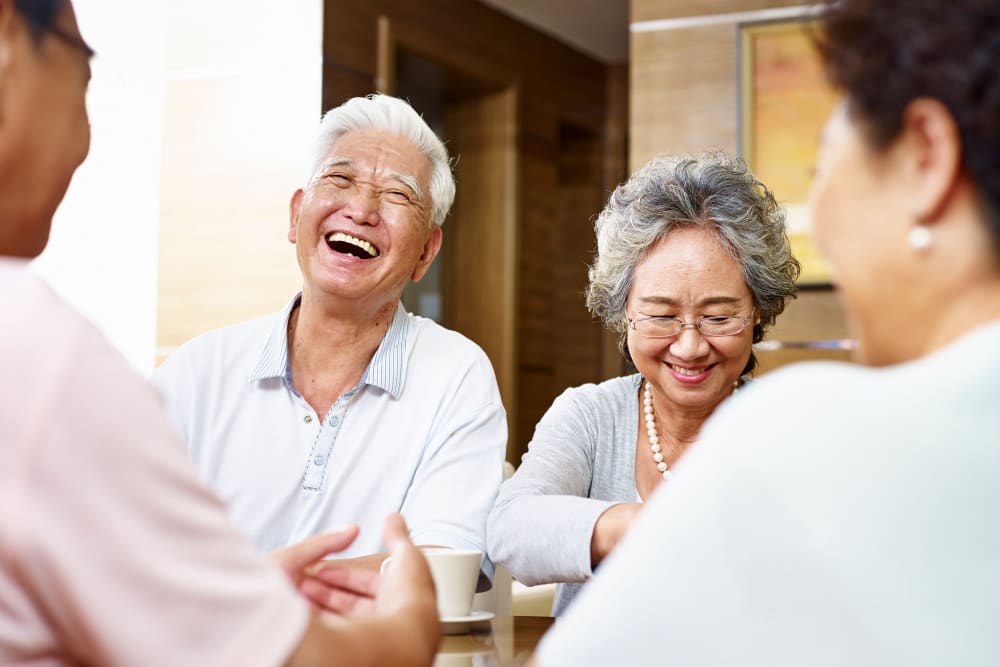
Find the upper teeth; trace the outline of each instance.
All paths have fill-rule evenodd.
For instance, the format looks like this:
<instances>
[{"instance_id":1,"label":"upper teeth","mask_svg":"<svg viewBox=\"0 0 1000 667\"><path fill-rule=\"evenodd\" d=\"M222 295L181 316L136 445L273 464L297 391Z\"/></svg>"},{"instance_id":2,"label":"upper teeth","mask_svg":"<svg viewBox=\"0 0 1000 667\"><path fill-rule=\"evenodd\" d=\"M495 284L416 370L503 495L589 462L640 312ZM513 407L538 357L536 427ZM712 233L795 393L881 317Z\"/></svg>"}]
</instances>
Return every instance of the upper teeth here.
<instances>
[{"instance_id":1,"label":"upper teeth","mask_svg":"<svg viewBox=\"0 0 1000 667\"><path fill-rule=\"evenodd\" d=\"M328 235L327 240L330 243L339 241L349 243L359 247L373 257L378 255L377 249L370 243L366 241L341 232L335 232Z\"/></svg>"},{"instance_id":2,"label":"upper teeth","mask_svg":"<svg viewBox=\"0 0 1000 667\"><path fill-rule=\"evenodd\" d=\"M671 368L676 372L680 374L685 375L692 376L700 374L704 370L700 369L692 369L680 367L675 365L671 365Z\"/></svg>"}]
</instances>

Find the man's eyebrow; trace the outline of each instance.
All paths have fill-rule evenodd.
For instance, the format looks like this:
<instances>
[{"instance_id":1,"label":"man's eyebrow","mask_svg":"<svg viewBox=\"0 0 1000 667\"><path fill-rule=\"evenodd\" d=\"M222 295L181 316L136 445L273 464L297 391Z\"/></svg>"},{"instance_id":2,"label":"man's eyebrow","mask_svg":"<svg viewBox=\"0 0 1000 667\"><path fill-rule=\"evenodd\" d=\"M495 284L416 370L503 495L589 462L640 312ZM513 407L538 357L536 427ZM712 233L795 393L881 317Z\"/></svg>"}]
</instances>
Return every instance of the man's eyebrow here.
<instances>
[{"instance_id":1,"label":"man's eyebrow","mask_svg":"<svg viewBox=\"0 0 1000 667\"><path fill-rule=\"evenodd\" d=\"M417 180L412 176L395 172L389 172L388 178L399 182L411 191L415 199L419 202L423 200L423 192ZM319 168L316 171L316 178L324 175L334 168L342 166L353 167L354 163L350 158L339 156L332 156L320 164Z\"/></svg>"},{"instance_id":2,"label":"man's eyebrow","mask_svg":"<svg viewBox=\"0 0 1000 667\"><path fill-rule=\"evenodd\" d=\"M423 194L420 186L417 180L411 176L394 172L390 172L389 177L400 182L413 192L415 199L419 202L423 200Z\"/></svg>"},{"instance_id":3,"label":"man's eyebrow","mask_svg":"<svg viewBox=\"0 0 1000 667\"><path fill-rule=\"evenodd\" d=\"M322 162L316 172L317 174L324 173L337 166L353 166L353 162L350 158L337 156L333 156Z\"/></svg>"},{"instance_id":4,"label":"man's eyebrow","mask_svg":"<svg viewBox=\"0 0 1000 667\"><path fill-rule=\"evenodd\" d=\"M353 167L353 162L349 158L337 156L333 156L321 162L314 172L309 184L314 183L328 174L331 169L340 166L344 166Z\"/></svg>"}]
</instances>

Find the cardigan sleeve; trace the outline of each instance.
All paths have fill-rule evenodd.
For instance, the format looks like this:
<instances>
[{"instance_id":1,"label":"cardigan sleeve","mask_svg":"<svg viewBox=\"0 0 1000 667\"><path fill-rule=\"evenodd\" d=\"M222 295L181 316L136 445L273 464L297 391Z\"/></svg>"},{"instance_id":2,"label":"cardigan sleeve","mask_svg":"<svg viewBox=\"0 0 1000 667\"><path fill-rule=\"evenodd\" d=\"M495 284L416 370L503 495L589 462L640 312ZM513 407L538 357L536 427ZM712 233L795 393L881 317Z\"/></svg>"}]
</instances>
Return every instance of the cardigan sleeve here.
<instances>
[{"instance_id":1,"label":"cardigan sleeve","mask_svg":"<svg viewBox=\"0 0 1000 667\"><path fill-rule=\"evenodd\" d=\"M580 582L592 576L590 547L594 526L600 515L616 502L589 498L594 476L595 457L601 433L609 416L590 401L581 387L568 390L558 397L537 425L529 449L516 473L503 484L488 521L487 538L490 557L498 564L504 565L517 580L527 585L554 582Z\"/></svg>"}]
</instances>

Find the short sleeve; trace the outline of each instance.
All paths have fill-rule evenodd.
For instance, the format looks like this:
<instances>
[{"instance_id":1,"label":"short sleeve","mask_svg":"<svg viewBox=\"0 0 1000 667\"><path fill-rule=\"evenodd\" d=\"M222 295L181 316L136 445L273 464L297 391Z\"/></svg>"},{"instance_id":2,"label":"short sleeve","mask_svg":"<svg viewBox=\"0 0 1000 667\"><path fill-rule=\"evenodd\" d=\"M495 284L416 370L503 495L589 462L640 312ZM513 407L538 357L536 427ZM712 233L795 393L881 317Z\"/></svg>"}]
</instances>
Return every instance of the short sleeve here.
<instances>
[{"instance_id":1,"label":"short sleeve","mask_svg":"<svg viewBox=\"0 0 1000 667\"><path fill-rule=\"evenodd\" d=\"M416 544L431 544L478 550L484 553L483 573L487 579L492 579L494 565L486 556L486 519L495 499L502 478L507 436L506 414L501 403L492 369L484 354L480 352L466 375L448 398L446 416L435 430L434 441L427 444L424 458L420 463L401 509L410 529L410 536ZM481 580L480 591L488 587L488 582Z\"/></svg>"}]
</instances>

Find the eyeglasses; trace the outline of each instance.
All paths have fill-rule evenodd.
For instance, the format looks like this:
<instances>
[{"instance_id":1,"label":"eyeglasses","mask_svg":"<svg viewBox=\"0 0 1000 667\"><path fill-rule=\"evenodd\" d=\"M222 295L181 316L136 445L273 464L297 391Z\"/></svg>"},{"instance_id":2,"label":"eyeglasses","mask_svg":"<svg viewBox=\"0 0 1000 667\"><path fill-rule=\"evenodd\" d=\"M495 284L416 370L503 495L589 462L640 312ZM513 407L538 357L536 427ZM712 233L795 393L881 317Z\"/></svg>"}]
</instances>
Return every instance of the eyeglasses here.
<instances>
[{"instance_id":1,"label":"eyeglasses","mask_svg":"<svg viewBox=\"0 0 1000 667\"><path fill-rule=\"evenodd\" d=\"M640 335L647 338L667 338L677 336L687 327L692 327L698 330L701 335L709 337L718 337L735 335L751 324L756 308L747 317L735 316L710 316L699 318L692 322L686 322L674 317L664 317L656 316L642 318L634 320L626 316L629 326Z\"/></svg>"}]
</instances>

